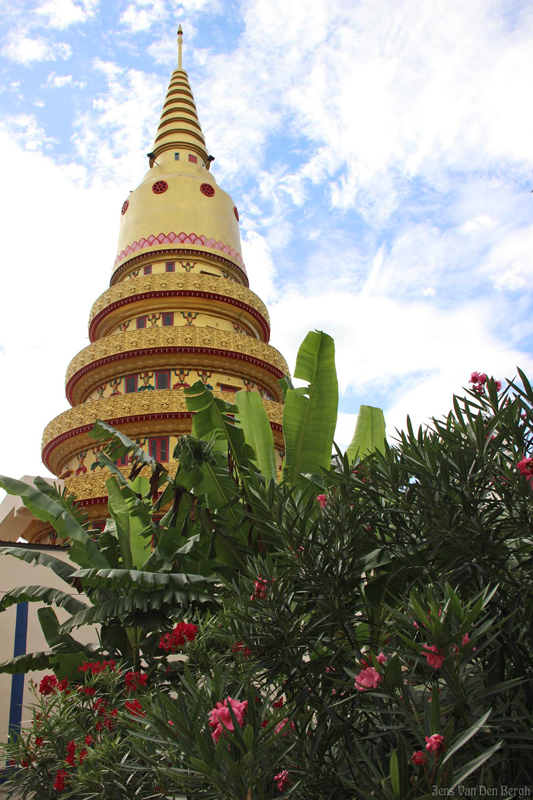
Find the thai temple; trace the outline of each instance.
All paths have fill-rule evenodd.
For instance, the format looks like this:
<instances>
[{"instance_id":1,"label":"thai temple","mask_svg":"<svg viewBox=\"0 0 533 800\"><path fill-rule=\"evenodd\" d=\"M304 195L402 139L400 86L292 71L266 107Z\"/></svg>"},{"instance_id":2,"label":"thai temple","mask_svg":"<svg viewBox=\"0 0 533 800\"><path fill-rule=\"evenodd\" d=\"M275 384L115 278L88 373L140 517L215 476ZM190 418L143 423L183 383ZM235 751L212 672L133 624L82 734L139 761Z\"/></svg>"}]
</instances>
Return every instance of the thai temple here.
<instances>
[{"instance_id":1,"label":"thai temple","mask_svg":"<svg viewBox=\"0 0 533 800\"><path fill-rule=\"evenodd\" d=\"M72 408L56 417L44 430L41 458L48 469L64 482L68 492L74 494L94 525L103 527L107 514L105 481L109 473L98 465L98 448L88 434L97 418L119 428L156 458L172 467L172 453L180 435L191 431L192 417L187 409L183 389L200 380L217 395L229 400L238 390L260 392L271 422L279 467L283 453L281 377L289 373L283 356L269 344L270 329L268 311L259 297L250 290L241 251L238 209L230 196L217 184L186 71L182 67L182 28L178 32L178 68L172 73L152 151L148 155L149 168L140 184L124 201L119 211L120 233L109 288L95 301L89 317L89 345L73 358L66 372L66 396ZM50 541L51 528L35 519L23 535L33 543Z\"/></svg>"},{"instance_id":2,"label":"thai temple","mask_svg":"<svg viewBox=\"0 0 533 800\"><path fill-rule=\"evenodd\" d=\"M110 286L93 304L89 321L90 344L73 357L66 374L66 395L72 407L52 420L43 432L42 461L86 512L93 527L102 529L108 516L105 480L110 472L98 465L98 447L88 433L99 418L121 430L174 472L178 467L172 455L179 436L191 431L193 417L187 408L183 389L200 380L220 398L231 400L239 389L261 394L273 431L278 469L283 456L281 378L289 373L283 356L269 344L270 329L268 311L259 297L250 290L241 251L238 210L232 198L219 186L211 167L214 160L207 149L186 71L182 67L182 29L178 33L178 67L172 74L145 176L116 211L120 221L118 248L112 267ZM17 496L7 496L0 504L0 543L54 554L55 558L68 559L51 526L36 519ZM1 615L0 662L33 650L48 649L38 619L38 604L25 602L9 608ZM21 725L23 704L30 701L24 675L0 674L0 742ZM9 556L1 562L3 580L1 593L30 583L65 588L44 566L34 566ZM32 484L33 478L26 476L21 480ZM128 474L128 464L118 464Z\"/></svg>"}]
</instances>

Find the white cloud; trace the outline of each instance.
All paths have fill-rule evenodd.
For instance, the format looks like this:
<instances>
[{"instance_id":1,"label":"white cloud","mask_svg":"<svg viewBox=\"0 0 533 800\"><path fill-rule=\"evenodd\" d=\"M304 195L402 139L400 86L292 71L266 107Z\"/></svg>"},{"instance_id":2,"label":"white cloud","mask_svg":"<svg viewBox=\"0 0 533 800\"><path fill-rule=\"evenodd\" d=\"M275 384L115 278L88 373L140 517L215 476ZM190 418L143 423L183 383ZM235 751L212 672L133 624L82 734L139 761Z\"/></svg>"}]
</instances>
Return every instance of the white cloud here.
<instances>
[{"instance_id":1,"label":"white cloud","mask_svg":"<svg viewBox=\"0 0 533 800\"><path fill-rule=\"evenodd\" d=\"M81 185L79 167L59 166L41 152L29 152L16 143L11 128L0 129L0 144L4 157L4 179L10 193L10 202L3 207L5 230L10 232L4 239L3 309L0 321L0 363L10 389L0 397L3 444L1 473L19 478L23 474L47 474L40 461L40 445L43 429L54 417L68 407L64 390L64 374L70 359L88 343L87 322L91 304L107 287L116 245L116 237L122 193L120 189L95 183L85 188ZM37 249L40 257L28 257L21 244L30 240ZM22 163L27 180L20 180Z\"/></svg>"},{"instance_id":2,"label":"white cloud","mask_svg":"<svg viewBox=\"0 0 533 800\"><path fill-rule=\"evenodd\" d=\"M151 150L167 83L161 82L158 76L132 69L126 70L111 62L106 62L96 59L93 67L104 75L107 82L107 92L97 95L93 102L93 107L77 117L74 124L76 131L75 144L79 160L90 168L94 174L105 180L118 180L123 187L129 183L132 189L137 185L148 166L145 154Z\"/></svg>"},{"instance_id":3,"label":"white cloud","mask_svg":"<svg viewBox=\"0 0 533 800\"><path fill-rule=\"evenodd\" d=\"M120 21L129 29L131 33L137 33L148 30L164 18L166 14L165 4L163 0L136 0L130 3L121 16Z\"/></svg>"},{"instance_id":4,"label":"white cloud","mask_svg":"<svg viewBox=\"0 0 533 800\"><path fill-rule=\"evenodd\" d=\"M72 53L72 49L68 43L56 43L48 41L41 37L33 38L23 32L13 32L8 38L8 42L2 49L2 55L7 59L13 62L28 66L36 62L49 61L54 61L58 59L68 60Z\"/></svg>"},{"instance_id":5,"label":"white cloud","mask_svg":"<svg viewBox=\"0 0 533 800\"><path fill-rule=\"evenodd\" d=\"M72 75L58 75L54 72L51 72L47 79L46 86L53 88L61 88L71 83L72 83L73 77Z\"/></svg>"},{"instance_id":6,"label":"white cloud","mask_svg":"<svg viewBox=\"0 0 533 800\"><path fill-rule=\"evenodd\" d=\"M74 0L47 0L36 8L35 13L45 19L50 28L64 29L73 24L78 23L84 23L93 18L99 5L99 0L79 0L79 2L74 2Z\"/></svg>"}]
</instances>

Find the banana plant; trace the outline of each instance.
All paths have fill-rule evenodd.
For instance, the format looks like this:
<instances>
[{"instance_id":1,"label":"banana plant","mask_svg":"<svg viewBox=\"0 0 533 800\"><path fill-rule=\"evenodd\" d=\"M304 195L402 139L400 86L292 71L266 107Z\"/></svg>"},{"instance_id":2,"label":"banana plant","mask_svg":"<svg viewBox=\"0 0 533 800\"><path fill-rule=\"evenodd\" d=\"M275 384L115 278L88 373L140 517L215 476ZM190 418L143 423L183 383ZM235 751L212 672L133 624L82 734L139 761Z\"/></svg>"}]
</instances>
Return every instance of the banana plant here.
<instances>
[{"instance_id":1,"label":"banana plant","mask_svg":"<svg viewBox=\"0 0 533 800\"><path fill-rule=\"evenodd\" d=\"M177 610L203 603L214 603L211 576L201 574L198 565L208 545L198 536L189 541L186 522L180 517L175 524L160 528L152 511L152 488L148 480L138 477L129 482L112 463L116 475L107 481L110 522L98 537L78 521L70 505L60 495L1 476L0 487L9 493L18 495L36 518L52 524L60 539L69 542L67 563L46 553L11 547L0 547L0 554L48 567L65 583L65 591L34 585L15 589L5 595L0 604L0 612L19 602L42 602L47 606L39 610L40 623L50 649L43 652L26 654L0 664L0 671L11 673L27 672L32 669L55 668L62 678L75 673L79 663L95 653L117 657L138 668L142 658L148 664L157 652L158 631L168 629ZM100 625L99 644L84 646L73 638L72 632L83 625ZM144 465L152 466L158 485L169 480L163 468L141 451L139 457ZM136 445L119 434L112 444L135 451ZM70 616L60 625L52 606L62 607ZM110 437L110 432L98 427L95 435ZM72 587L80 592L80 599L72 597ZM168 542L170 536L173 541L170 557ZM151 539L157 544L152 551ZM134 461L134 472L139 468Z\"/></svg>"}]
</instances>

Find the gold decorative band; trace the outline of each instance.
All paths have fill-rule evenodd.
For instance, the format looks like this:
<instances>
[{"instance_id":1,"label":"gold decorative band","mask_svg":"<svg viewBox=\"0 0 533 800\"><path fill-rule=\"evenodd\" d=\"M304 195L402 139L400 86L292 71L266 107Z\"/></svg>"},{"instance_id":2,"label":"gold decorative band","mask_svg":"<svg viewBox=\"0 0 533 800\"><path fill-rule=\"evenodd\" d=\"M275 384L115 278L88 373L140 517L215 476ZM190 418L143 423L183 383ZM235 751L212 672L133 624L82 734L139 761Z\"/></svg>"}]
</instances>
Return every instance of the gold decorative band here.
<instances>
[{"instance_id":1,"label":"gold decorative band","mask_svg":"<svg viewBox=\"0 0 533 800\"><path fill-rule=\"evenodd\" d=\"M48 454L49 446L56 440L66 441L73 432L87 426L92 426L98 419L105 420L123 419L144 416L156 418L162 415L181 414L188 414L184 393L180 390L159 390L157 391L113 396L89 402L67 410L50 422L44 430L42 442L43 458ZM264 399L263 403L271 422L281 427L284 404ZM225 400L231 399L226 392L214 392L215 396ZM53 446L57 446L62 442L58 441Z\"/></svg>"},{"instance_id":2,"label":"gold decorative band","mask_svg":"<svg viewBox=\"0 0 533 800\"><path fill-rule=\"evenodd\" d=\"M269 323L269 316L267 308L256 294L242 285L223 278L194 274L164 273L137 277L133 280L121 282L113 286L101 295L94 304L90 313L89 323L104 309L112 304L136 295L157 291L197 291L215 293L241 302L253 308Z\"/></svg>"},{"instance_id":3,"label":"gold decorative band","mask_svg":"<svg viewBox=\"0 0 533 800\"><path fill-rule=\"evenodd\" d=\"M267 344L235 332L216 329L184 326L185 327L163 327L134 330L108 336L91 344L78 353L69 364L66 375L67 391L71 380L81 371L85 372L91 369L91 365L104 359L114 360L118 355L147 350L166 348L182 348L191 351L205 352L207 350L233 354L233 358L248 359L265 364L265 370L270 366L282 376L289 374L287 363L279 351Z\"/></svg>"}]
</instances>

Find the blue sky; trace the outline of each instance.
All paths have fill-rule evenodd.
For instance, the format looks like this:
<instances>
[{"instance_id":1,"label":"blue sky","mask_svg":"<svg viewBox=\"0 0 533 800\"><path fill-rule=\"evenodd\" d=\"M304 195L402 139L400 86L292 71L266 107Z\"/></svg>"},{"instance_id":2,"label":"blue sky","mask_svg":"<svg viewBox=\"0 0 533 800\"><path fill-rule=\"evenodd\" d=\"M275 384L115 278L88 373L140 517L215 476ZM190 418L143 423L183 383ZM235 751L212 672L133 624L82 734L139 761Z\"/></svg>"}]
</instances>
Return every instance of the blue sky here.
<instances>
[{"instance_id":1,"label":"blue sky","mask_svg":"<svg viewBox=\"0 0 533 800\"><path fill-rule=\"evenodd\" d=\"M0 3L4 35L0 44L3 249L3 280L0 349L2 364L3 475L46 474L40 463L40 437L45 424L66 408L64 374L70 358L87 344L87 319L92 302L106 289L116 251L120 208L125 197L142 179L176 52L176 27L181 22L185 31L184 57L218 182L231 194L240 211L243 252L252 288L269 304L273 341L293 367L298 344L309 329L323 329L335 337L342 397L337 439L348 444L360 402L384 407L390 433L410 414L417 423L445 412L474 369L512 378L517 365L532 373L533 175L531 80L533 73L533 6L526 0L349 0L250 0L240 3L221 0L118 0L22 0Z\"/></svg>"}]
</instances>

